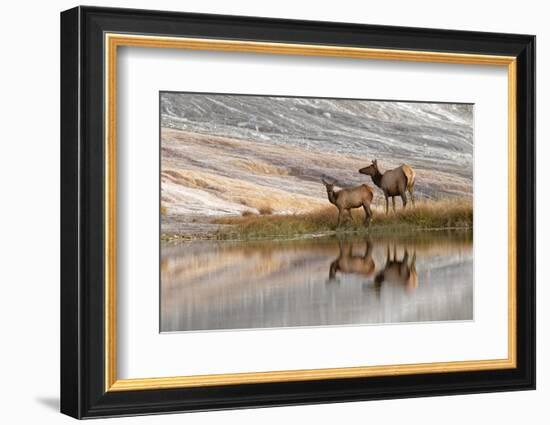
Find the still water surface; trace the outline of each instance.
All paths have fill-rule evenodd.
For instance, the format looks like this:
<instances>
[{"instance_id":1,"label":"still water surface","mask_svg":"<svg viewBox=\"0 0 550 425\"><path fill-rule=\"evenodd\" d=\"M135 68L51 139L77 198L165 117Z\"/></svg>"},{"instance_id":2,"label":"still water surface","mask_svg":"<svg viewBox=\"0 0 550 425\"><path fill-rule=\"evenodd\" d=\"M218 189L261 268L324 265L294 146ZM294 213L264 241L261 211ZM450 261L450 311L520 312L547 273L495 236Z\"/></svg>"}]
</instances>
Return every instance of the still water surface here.
<instances>
[{"instance_id":1,"label":"still water surface","mask_svg":"<svg viewBox=\"0 0 550 425\"><path fill-rule=\"evenodd\" d=\"M429 232L402 238L361 237L317 238L287 241L233 242L198 241L161 245L161 332L233 329L268 328L460 320L473 320L473 266L471 234L462 232Z\"/></svg>"}]
</instances>

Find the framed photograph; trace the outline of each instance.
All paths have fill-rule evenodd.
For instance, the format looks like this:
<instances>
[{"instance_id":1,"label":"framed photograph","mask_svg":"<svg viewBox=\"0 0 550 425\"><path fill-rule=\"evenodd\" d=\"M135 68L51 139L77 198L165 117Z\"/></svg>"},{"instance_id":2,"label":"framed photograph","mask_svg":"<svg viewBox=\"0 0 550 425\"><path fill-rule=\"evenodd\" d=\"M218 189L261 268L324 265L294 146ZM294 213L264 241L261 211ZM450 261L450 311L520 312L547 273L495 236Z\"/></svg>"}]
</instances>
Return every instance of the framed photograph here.
<instances>
[{"instance_id":1,"label":"framed photograph","mask_svg":"<svg viewBox=\"0 0 550 425\"><path fill-rule=\"evenodd\" d=\"M119 9L79 7L61 13L61 250L61 412L82 418L533 389L535 385L535 36Z\"/></svg>"}]
</instances>

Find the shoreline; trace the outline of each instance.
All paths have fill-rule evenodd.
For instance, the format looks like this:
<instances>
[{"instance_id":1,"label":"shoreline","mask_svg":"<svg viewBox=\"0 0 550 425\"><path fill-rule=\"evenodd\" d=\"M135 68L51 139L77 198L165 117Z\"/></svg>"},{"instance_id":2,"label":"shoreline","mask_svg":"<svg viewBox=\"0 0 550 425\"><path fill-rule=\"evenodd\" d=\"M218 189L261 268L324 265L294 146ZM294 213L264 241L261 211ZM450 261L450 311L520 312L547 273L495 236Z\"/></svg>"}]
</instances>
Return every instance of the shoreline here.
<instances>
[{"instance_id":1,"label":"shoreline","mask_svg":"<svg viewBox=\"0 0 550 425\"><path fill-rule=\"evenodd\" d=\"M473 230L473 205L471 200L460 199L417 203L414 208L401 209L387 214L380 211L374 211L373 219L367 227L364 222L365 216L363 211L355 209L344 220L341 226L337 228L338 214L337 209L333 207L320 208L309 213L286 215L267 214L235 215L220 217L203 217L163 216L161 240L253 240L307 238L329 235L364 234L380 234L395 235L413 233L421 231L466 230Z\"/></svg>"},{"instance_id":2,"label":"shoreline","mask_svg":"<svg viewBox=\"0 0 550 425\"><path fill-rule=\"evenodd\" d=\"M351 230L336 230L314 233L307 233L291 235L274 235L259 237L236 238L232 239L228 238L221 238L215 233L205 235L161 234L160 241L163 243L206 242L204 241L227 242L244 242L267 241L294 241L340 237L361 237L380 236L384 237L397 236L407 238L419 233L432 234L445 232L452 233L473 233L473 226L436 227L432 228L410 227L406 229L391 229L386 226L375 229L370 228L364 231Z\"/></svg>"}]
</instances>

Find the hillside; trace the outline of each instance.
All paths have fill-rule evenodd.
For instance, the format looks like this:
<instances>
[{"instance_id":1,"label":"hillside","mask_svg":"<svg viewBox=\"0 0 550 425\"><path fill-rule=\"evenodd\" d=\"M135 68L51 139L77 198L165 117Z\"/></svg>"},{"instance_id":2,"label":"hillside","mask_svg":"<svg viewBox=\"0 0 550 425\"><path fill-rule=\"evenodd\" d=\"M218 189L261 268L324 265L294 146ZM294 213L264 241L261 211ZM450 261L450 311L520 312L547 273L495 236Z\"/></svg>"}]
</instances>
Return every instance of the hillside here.
<instances>
[{"instance_id":1,"label":"hillside","mask_svg":"<svg viewBox=\"0 0 550 425\"><path fill-rule=\"evenodd\" d=\"M247 211L257 212L261 209L269 209L270 213L285 214L309 211L327 205L325 188L320 182L322 176L336 179L339 186L344 187L370 182L370 178L357 172L376 157L383 170L407 162L417 171L416 192L420 198L472 197L473 135L473 105L322 99L285 98L272 97L161 93L161 156L162 204L166 217L235 215ZM377 204L383 199L377 190Z\"/></svg>"}]
</instances>

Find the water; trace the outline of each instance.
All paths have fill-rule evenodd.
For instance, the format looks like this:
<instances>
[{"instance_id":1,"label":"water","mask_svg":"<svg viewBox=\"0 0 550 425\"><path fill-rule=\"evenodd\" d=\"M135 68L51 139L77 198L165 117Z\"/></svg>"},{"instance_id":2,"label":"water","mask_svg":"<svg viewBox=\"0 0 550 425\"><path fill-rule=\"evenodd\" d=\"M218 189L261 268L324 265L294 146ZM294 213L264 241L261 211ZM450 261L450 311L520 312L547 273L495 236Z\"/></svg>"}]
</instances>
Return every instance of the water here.
<instances>
[{"instance_id":1,"label":"water","mask_svg":"<svg viewBox=\"0 0 550 425\"><path fill-rule=\"evenodd\" d=\"M317 238L286 241L218 242L210 241L190 242L161 246L161 332L346 325L462 320L473 320L473 265L471 232L431 232L402 237L360 237L356 236Z\"/></svg>"}]
</instances>

